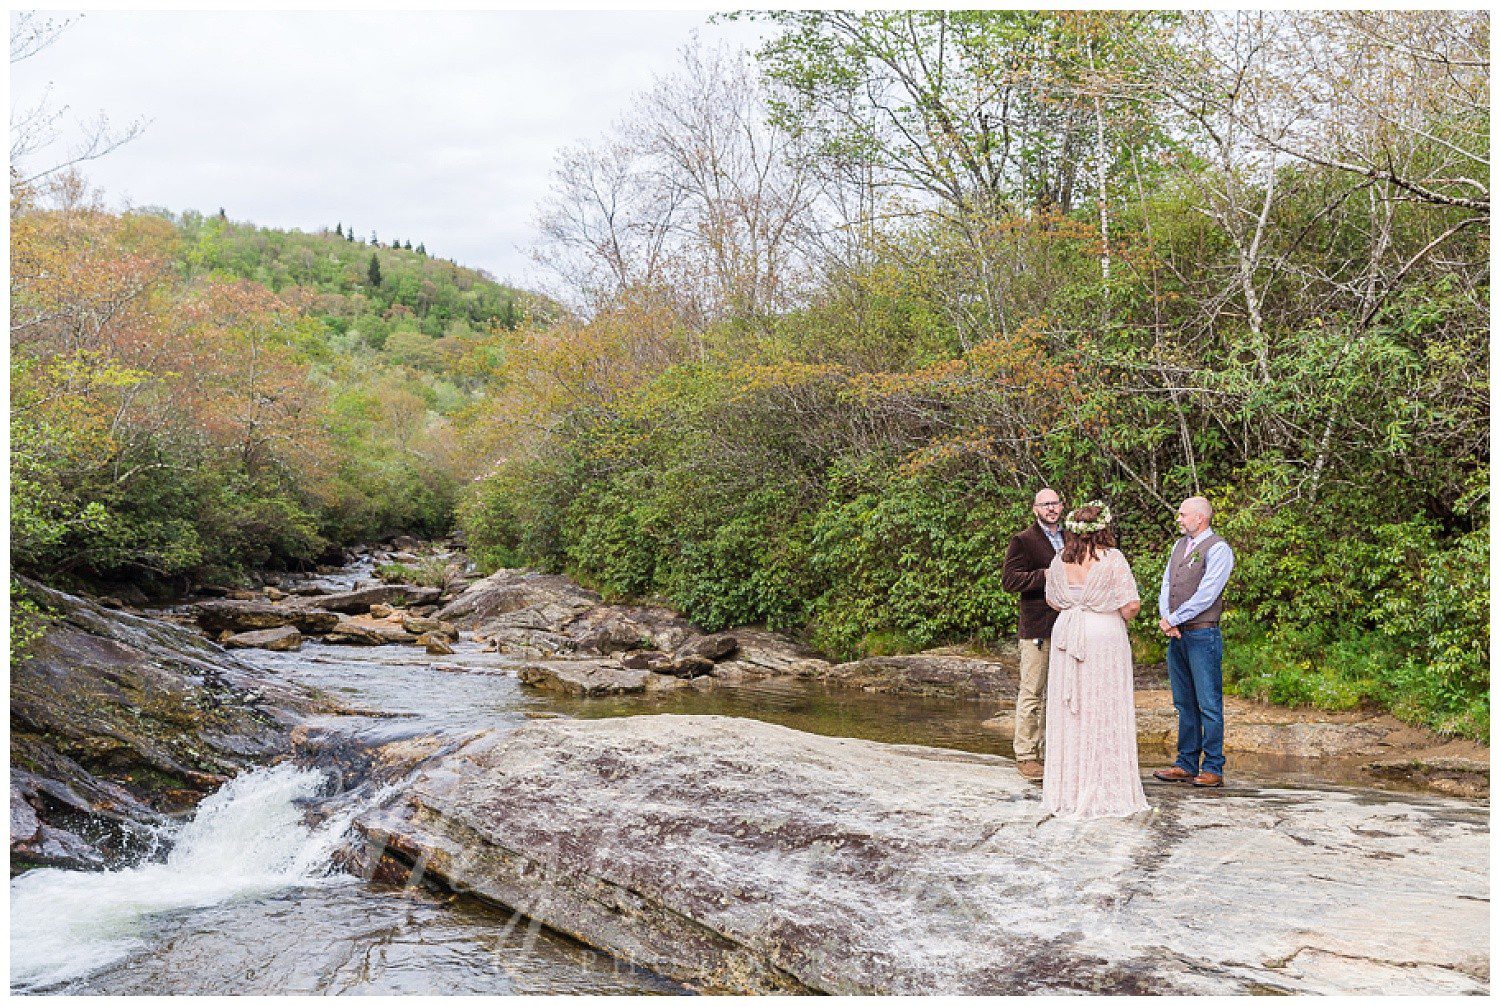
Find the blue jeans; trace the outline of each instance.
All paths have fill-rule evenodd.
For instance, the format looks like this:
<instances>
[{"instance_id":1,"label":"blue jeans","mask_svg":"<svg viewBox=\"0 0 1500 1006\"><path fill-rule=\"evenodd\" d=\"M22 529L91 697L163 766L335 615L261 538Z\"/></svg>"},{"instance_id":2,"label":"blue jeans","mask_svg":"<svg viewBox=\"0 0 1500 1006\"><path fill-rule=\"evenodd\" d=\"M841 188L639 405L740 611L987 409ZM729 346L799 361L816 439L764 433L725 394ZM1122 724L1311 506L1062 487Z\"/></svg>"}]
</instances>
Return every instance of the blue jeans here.
<instances>
[{"instance_id":1,"label":"blue jeans","mask_svg":"<svg viewBox=\"0 0 1500 1006\"><path fill-rule=\"evenodd\" d=\"M1174 704L1178 717L1177 766L1192 773L1206 772L1222 775L1224 766L1223 742L1224 737L1222 656L1224 640L1217 625L1194 629L1182 629L1180 638L1170 640L1167 650L1167 663Z\"/></svg>"}]
</instances>

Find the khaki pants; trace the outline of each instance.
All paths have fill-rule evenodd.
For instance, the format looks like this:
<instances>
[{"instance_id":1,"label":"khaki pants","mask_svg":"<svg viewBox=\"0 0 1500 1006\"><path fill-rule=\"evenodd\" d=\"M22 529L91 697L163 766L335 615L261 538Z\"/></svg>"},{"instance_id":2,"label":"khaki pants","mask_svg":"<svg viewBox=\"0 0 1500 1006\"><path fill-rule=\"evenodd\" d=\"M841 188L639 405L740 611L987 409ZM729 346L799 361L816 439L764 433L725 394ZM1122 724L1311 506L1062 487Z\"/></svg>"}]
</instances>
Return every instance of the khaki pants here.
<instances>
[{"instance_id":1,"label":"khaki pants","mask_svg":"<svg viewBox=\"0 0 1500 1006\"><path fill-rule=\"evenodd\" d=\"M1051 640L1019 639L1020 663L1020 680L1015 711L1016 717L1013 748L1017 761L1042 760L1044 754L1047 676Z\"/></svg>"}]
</instances>

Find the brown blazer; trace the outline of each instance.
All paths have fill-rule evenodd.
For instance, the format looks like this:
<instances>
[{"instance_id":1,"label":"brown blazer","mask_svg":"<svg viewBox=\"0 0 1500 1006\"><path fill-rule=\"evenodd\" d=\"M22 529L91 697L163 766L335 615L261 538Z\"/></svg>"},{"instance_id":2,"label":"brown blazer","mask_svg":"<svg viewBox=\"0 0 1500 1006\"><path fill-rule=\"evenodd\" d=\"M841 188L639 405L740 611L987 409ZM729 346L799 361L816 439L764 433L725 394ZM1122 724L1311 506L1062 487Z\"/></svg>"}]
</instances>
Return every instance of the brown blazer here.
<instances>
[{"instance_id":1,"label":"brown blazer","mask_svg":"<svg viewBox=\"0 0 1500 1006\"><path fill-rule=\"evenodd\" d=\"M1002 586L1007 591L1019 594L1018 636L1023 639L1049 638L1059 613L1047 605L1045 590L1046 572L1057 553L1038 523L1033 522L1027 529L1013 536L1009 543L1002 571Z\"/></svg>"}]
</instances>

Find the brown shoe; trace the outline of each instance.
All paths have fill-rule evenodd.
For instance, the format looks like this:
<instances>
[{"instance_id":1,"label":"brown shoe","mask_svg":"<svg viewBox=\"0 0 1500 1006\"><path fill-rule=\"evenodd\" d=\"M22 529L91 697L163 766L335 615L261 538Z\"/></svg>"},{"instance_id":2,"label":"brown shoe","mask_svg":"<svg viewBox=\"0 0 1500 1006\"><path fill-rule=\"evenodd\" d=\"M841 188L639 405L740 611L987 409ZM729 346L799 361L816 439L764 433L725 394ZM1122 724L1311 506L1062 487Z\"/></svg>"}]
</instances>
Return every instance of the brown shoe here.
<instances>
[{"instance_id":1,"label":"brown shoe","mask_svg":"<svg viewBox=\"0 0 1500 1006\"><path fill-rule=\"evenodd\" d=\"M1017 768L1020 774L1025 778L1033 781L1042 779L1044 775L1044 768L1041 762L1034 760L1025 760L1018 762Z\"/></svg>"},{"instance_id":2,"label":"brown shoe","mask_svg":"<svg viewBox=\"0 0 1500 1006\"><path fill-rule=\"evenodd\" d=\"M1203 772L1192 779L1192 785L1196 787L1205 788L1218 788L1223 786L1223 780L1221 775L1207 772Z\"/></svg>"},{"instance_id":3,"label":"brown shoe","mask_svg":"<svg viewBox=\"0 0 1500 1006\"><path fill-rule=\"evenodd\" d=\"M1175 765L1168 768L1156 770L1152 773L1154 778L1168 782L1177 782L1193 780L1195 778L1194 773Z\"/></svg>"}]
</instances>

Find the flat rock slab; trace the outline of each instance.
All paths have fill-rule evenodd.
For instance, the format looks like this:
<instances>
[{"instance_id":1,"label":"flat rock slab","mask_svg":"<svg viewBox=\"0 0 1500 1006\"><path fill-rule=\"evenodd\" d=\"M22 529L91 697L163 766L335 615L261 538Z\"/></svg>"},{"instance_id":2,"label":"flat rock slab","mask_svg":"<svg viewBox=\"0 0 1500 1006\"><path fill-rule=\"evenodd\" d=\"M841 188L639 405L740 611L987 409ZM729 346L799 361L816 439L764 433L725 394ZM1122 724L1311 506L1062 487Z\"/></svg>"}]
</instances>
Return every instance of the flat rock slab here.
<instances>
[{"instance_id":1,"label":"flat rock slab","mask_svg":"<svg viewBox=\"0 0 1500 1006\"><path fill-rule=\"evenodd\" d=\"M339 622L339 615L327 610L316 610L262 600L225 600L200 603L194 607L194 615L199 625L206 631L216 634L225 631L240 633L293 625L303 633L314 634L329 631Z\"/></svg>"},{"instance_id":2,"label":"flat rock slab","mask_svg":"<svg viewBox=\"0 0 1500 1006\"><path fill-rule=\"evenodd\" d=\"M352 591L322 595L312 598L296 598L296 603L311 603L327 611L348 614L360 614L369 612L372 605L414 606L436 602L441 594L440 588L415 586L407 584L396 584L363 588Z\"/></svg>"},{"instance_id":3,"label":"flat rock slab","mask_svg":"<svg viewBox=\"0 0 1500 1006\"><path fill-rule=\"evenodd\" d=\"M234 634L223 640L222 645L229 649L240 648L260 648L276 651L299 651L303 641L302 633L294 626L288 625L283 627L256 630Z\"/></svg>"},{"instance_id":4,"label":"flat rock slab","mask_svg":"<svg viewBox=\"0 0 1500 1006\"><path fill-rule=\"evenodd\" d=\"M1018 662L941 653L919 653L908 655L877 657L833 665L823 672L821 680L846 687L856 687L867 691L983 699L1014 697L1018 682Z\"/></svg>"},{"instance_id":5,"label":"flat rock slab","mask_svg":"<svg viewBox=\"0 0 1500 1006\"><path fill-rule=\"evenodd\" d=\"M645 669L624 667L615 659L574 659L531 662L518 668L517 677L522 683L542 690L559 694L585 697L641 693L646 691L678 686L685 683L681 679L651 672Z\"/></svg>"},{"instance_id":6,"label":"flat rock slab","mask_svg":"<svg viewBox=\"0 0 1500 1006\"><path fill-rule=\"evenodd\" d=\"M1002 757L813 735L766 723L725 717L655 715L598 720L540 719L508 733L485 732L421 769L393 803L360 819L369 840L455 887L515 908L615 955L709 992L946 993L1485 993L1488 988L1488 813L1459 801L1348 791L1151 788L1152 814L1082 823L1041 817L1039 795Z\"/></svg>"}]
</instances>

